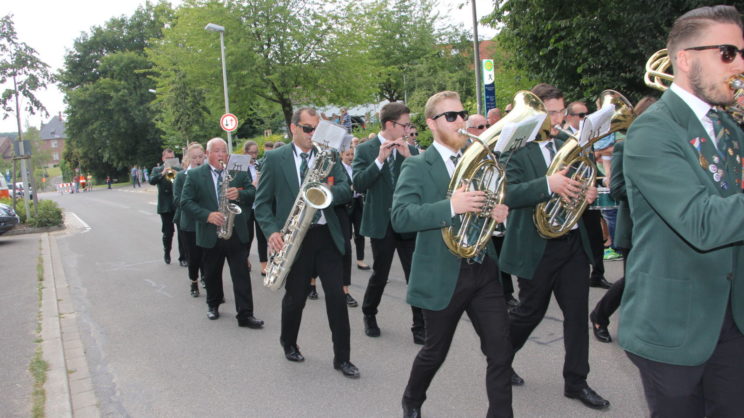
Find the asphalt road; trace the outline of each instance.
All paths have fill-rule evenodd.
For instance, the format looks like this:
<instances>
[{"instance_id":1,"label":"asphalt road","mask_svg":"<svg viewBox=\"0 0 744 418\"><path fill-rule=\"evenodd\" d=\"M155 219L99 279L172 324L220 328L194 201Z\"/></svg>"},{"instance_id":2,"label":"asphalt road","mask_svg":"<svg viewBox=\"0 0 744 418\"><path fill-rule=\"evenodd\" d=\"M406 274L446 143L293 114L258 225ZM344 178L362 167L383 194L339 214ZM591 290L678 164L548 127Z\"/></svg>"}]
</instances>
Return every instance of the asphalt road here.
<instances>
[{"instance_id":1,"label":"asphalt road","mask_svg":"<svg viewBox=\"0 0 744 418\"><path fill-rule=\"evenodd\" d=\"M55 200L70 213L67 218L78 226L66 234L55 236L63 262L101 412L108 416L157 417L295 417L334 417L339 416L388 417L400 416L400 399L418 346L413 344L410 332L410 308L405 303L405 283L399 261L395 260L378 319L383 335L375 339L364 336L361 308L350 308L352 344L351 360L360 368L361 379L350 381L332 368L332 352L322 290L320 300L307 302L298 343L307 361L299 364L286 361L279 343L281 292L273 292L263 287L255 266L259 265L254 245L251 255L255 316L266 321L264 330L238 329L227 267L224 280L227 303L221 306L222 317L216 321L207 320L204 294L196 300L190 296L186 268L162 263L160 217L155 213L156 189L146 186L140 189L123 188L70 195L45 194L41 197ZM589 385L613 403L609 410L597 412L563 396L562 364L563 360L562 315L553 301L545 319L516 358L513 366L528 383L512 391L515 416L544 417L636 417L648 414L636 370L616 344L601 344L591 336ZM448 357L431 386L423 411L427 417L484 417L487 407L485 388L485 360L469 321L462 319ZM369 273L353 269L351 294L361 300ZM620 276L622 262L605 263L611 282ZM591 288L590 301L594 304L605 291ZM615 321L609 330L615 337ZM372 262L369 249L365 260Z\"/></svg>"}]
</instances>

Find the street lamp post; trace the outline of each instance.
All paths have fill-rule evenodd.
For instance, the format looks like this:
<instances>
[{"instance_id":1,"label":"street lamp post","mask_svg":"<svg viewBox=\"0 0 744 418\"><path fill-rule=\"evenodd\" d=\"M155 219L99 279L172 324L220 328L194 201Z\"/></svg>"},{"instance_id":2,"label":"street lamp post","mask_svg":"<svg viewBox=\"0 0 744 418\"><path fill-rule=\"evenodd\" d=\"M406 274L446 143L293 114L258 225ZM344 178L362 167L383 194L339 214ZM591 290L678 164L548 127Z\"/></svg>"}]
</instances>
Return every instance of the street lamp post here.
<instances>
[{"instance_id":1,"label":"street lamp post","mask_svg":"<svg viewBox=\"0 0 744 418\"><path fill-rule=\"evenodd\" d=\"M215 32L219 32L220 36L221 58L223 78L223 85L225 105L225 113L230 113L229 107L228 86L227 82L226 63L225 56L224 37L225 27L216 24L210 23L206 25L205 30ZM230 131L227 131L228 144L228 148L229 152L232 152L232 136Z\"/></svg>"},{"instance_id":2,"label":"street lamp post","mask_svg":"<svg viewBox=\"0 0 744 418\"><path fill-rule=\"evenodd\" d=\"M476 84L477 112L480 114L485 114L482 112L481 99L482 95L481 91L480 58L478 28L478 22L477 17L475 0L471 0L472 10L473 30L474 38L473 42L474 56L474 61Z\"/></svg>"}]
</instances>

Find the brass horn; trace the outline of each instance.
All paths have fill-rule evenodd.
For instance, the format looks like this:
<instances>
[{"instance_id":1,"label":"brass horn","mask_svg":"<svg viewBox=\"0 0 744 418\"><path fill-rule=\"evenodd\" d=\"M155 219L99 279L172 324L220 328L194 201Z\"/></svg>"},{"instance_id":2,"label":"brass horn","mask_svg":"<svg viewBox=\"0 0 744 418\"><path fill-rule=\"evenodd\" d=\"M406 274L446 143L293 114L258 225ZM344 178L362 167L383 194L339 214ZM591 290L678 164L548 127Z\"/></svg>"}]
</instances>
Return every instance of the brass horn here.
<instances>
[{"instance_id":1,"label":"brass horn","mask_svg":"<svg viewBox=\"0 0 744 418\"><path fill-rule=\"evenodd\" d=\"M579 145L578 139L572 136L563 144L554 157L545 176L549 176L570 166L567 176L583 184L577 198L566 200L554 192L548 201L540 203L536 207L533 218L538 234L547 239L557 238L567 233L571 230L588 206L586 195L588 188L595 184L597 170L594 163L589 157L593 144L599 140L617 131L627 130L634 118L632 105L623 95L613 90L605 90L600 94L599 103L599 109L612 104L615 109L611 119L609 130L590 138L583 147Z\"/></svg>"},{"instance_id":2,"label":"brass horn","mask_svg":"<svg viewBox=\"0 0 744 418\"><path fill-rule=\"evenodd\" d=\"M485 248L498 224L489 216L494 205L503 203L505 195L505 169L498 163L498 159L491 151L498 140L503 129L506 124L520 121L537 114L546 113L543 103L537 96L528 91L519 91L515 96L512 103L513 109L507 115L478 136L469 135L474 139L473 144L464 152L453 173L447 192L448 197L464 184L468 190L486 191L486 202L481 210L460 215L458 225L442 228L443 240L450 251L457 256L463 258L472 258L478 256ZM549 136L550 128L549 118L546 119L538 135L542 138ZM466 130L460 133L467 134Z\"/></svg>"}]
</instances>

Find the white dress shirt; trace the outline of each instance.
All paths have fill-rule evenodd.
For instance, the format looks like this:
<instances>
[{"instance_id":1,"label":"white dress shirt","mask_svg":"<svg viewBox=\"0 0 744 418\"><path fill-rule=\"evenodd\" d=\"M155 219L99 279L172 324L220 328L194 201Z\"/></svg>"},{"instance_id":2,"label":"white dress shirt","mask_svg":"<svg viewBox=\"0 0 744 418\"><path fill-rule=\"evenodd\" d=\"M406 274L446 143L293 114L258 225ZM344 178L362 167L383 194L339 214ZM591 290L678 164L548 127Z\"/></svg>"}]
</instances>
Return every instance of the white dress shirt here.
<instances>
[{"instance_id":1,"label":"white dress shirt","mask_svg":"<svg viewBox=\"0 0 744 418\"><path fill-rule=\"evenodd\" d=\"M679 96L690 108L693 112L696 118L698 119L716 147L717 148L717 140L714 129L713 123L710 119L707 114L712 107L708 104L693 94L687 91L678 85L673 83L670 87L670 90Z\"/></svg>"},{"instance_id":2,"label":"white dress shirt","mask_svg":"<svg viewBox=\"0 0 744 418\"><path fill-rule=\"evenodd\" d=\"M300 154L304 152L297 147L296 144L292 143L295 165L298 183L301 187L302 183L302 180L300 176L300 169L302 161L302 158ZM309 156L307 163L307 169L306 176L312 169L316 161L316 154L314 149L312 149L307 153L311 155ZM320 217L317 223L319 225L323 225L327 223L325 216L322 210L320 212Z\"/></svg>"}]
</instances>

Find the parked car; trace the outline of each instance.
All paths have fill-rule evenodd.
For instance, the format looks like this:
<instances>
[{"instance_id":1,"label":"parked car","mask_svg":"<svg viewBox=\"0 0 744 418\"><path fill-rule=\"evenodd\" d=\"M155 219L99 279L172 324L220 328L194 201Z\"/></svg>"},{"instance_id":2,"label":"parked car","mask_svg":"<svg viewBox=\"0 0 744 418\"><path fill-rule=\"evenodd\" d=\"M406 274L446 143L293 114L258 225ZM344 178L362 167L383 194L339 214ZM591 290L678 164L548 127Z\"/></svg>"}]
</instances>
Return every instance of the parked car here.
<instances>
[{"instance_id":1,"label":"parked car","mask_svg":"<svg viewBox=\"0 0 744 418\"><path fill-rule=\"evenodd\" d=\"M15 212L12 207L4 204L0 204L0 235L15 227L20 221L19 217Z\"/></svg>"},{"instance_id":2,"label":"parked car","mask_svg":"<svg viewBox=\"0 0 744 418\"><path fill-rule=\"evenodd\" d=\"M17 197L21 198L24 196L25 192L23 185L23 182L16 182L15 185L14 196ZM29 195L29 199L33 199L33 190L29 187L30 191Z\"/></svg>"},{"instance_id":3,"label":"parked car","mask_svg":"<svg viewBox=\"0 0 744 418\"><path fill-rule=\"evenodd\" d=\"M361 129L366 129L366 124L363 116L351 116L352 126L352 130Z\"/></svg>"}]
</instances>

